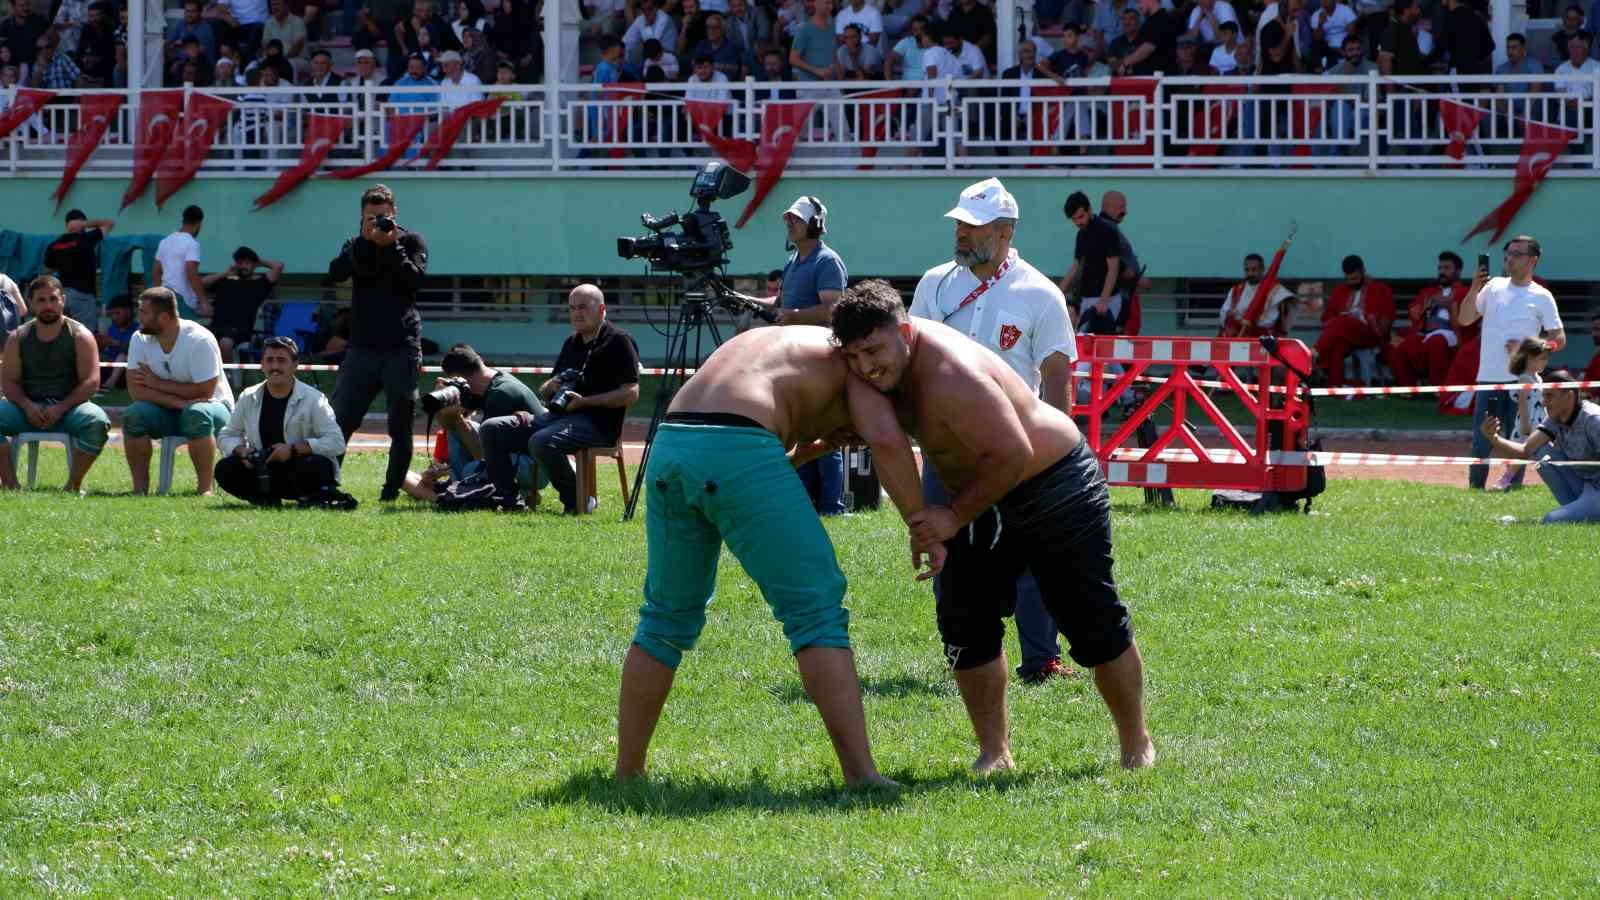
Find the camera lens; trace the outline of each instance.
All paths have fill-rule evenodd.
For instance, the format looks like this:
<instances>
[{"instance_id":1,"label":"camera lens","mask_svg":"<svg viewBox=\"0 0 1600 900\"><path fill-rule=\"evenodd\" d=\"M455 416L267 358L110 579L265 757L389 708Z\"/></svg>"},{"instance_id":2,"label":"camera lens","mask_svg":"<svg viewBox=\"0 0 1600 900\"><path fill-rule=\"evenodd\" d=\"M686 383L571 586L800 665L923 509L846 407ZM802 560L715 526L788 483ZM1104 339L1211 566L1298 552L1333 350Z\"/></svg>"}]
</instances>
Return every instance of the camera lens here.
<instances>
[{"instance_id":1,"label":"camera lens","mask_svg":"<svg viewBox=\"0 0 1600 900\"><path fill-rule=\"evenodd\" d=\"M461 404L461 390L455 386L447 386L423 395L421 399L421 405L426 415L435 415L443 408Z\"/></svg>"}]
</instances>

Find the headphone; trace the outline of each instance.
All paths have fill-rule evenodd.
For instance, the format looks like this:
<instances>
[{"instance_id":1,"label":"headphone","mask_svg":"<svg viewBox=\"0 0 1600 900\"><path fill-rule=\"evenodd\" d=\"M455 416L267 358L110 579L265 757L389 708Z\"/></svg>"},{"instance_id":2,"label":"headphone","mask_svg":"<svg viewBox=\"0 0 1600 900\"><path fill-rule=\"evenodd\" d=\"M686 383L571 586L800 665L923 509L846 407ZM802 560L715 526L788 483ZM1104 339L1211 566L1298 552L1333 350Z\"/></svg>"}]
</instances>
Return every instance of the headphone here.
<instances>
[{"instance_id":1,"label":"headphone","mask_svg":"<svg viewBox=\"0 0 1600 900\"><path fill-rule=\"evenodd\" d=\"M807 222L807 239L816 239L827 232L825 221L827 214L825 206L814 196L807 195L803 199L812 204L815 214Z\"/></svg>"}]
</instances>

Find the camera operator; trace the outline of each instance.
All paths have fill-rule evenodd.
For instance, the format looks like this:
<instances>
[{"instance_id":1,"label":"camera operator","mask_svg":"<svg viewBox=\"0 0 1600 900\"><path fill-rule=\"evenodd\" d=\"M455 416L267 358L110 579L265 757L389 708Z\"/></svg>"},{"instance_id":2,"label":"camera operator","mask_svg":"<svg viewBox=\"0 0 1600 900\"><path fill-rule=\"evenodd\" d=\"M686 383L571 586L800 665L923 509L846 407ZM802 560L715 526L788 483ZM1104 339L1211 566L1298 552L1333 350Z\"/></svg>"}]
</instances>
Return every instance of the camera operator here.
<instances>
[{"instance_id":1,"label":"camera operator","mask_svg":"<svg viewBox=\"0 0 1600 900\"><path fill-rule=\"evenodd\" d=\"M569 312L575 333L564 342L555 364L556 374L539 388L539 394L547 400L548 410L537 415L527 411L483 421L480 431L485 461L502 508L521 508L516 488L515 454L531 451L557 491L567 514L576 514L580 503L589 499L576 497L576 477L566 454L587 447L612 447L620 441L626 408L639 398L639 356L633 338L605 320L604 294L594 284L581 284L569 294Z\"/></svg>"},{"instance_id":2,"label":"camera operator","mask_svg":"<svg viewBox=\"0 0 1600 900\"><path fill-rule=\"evenodd\" d=\"M420 475L409 473L402 488L413 498L429 501L437 499L436 479L447 472L452 480L460 481L483 470L483 448L479 434L480 422L524 412L537 416L546 410L535 391L514 376L487 367L478 353L469 344L457 343L444 354L441 365L445 377L435 380L435 390L421 398L424 412L434 414L447 437L449 461L443 467L431 466ZM512 455L520 483L531 483L532 457L525 452ZM478 420L472 418L473 412L481 413Z\"/></svg>"},{"instance_id":3,"label":"camera operator","mask_svg":"<svg viewBox=\"0 0 1600 900\"><path fill-rule=\"evenodd\" d=\"M347 353L338 371L334 400L338 423L346 441L356 431L374 398L381 392L386 398L387 430L391 442L387 470L379 501L396 500L412 458L411 426L416 399L416 379L421 363L421 319L415 304L417 292L427 267L427 246L420 234L401 227L395 220L397 209L392 191L380 183L362 194L360 234L347 240L330 265L330 275L336 283L353 279L351 337Z\"/></svg>"},{"instance_id":4,"label":"camera operator","mask_svg":"<svg viewBox=\"0 0 1600 900\"><path fill-rule=\"evenodd\" d=\"M347 446L328 400L319 390L297 379L298 349L292 338L278 336L265 340L260 363L267 380L242 392L218 438L222 458L215 467L215 483L228 493L255 505L276 505L284 499L299 500L301 505L354 510L356 499L338 491L339 471L337 460Z\"/></svg>"},{"instance_id":5,"label":"camera operator","mask_svg":"<svg viewBox=\"0 0 1600 900\"><path fill-rule=\"evenodd\" d=\"M826 231L827 208L814 196L801 196L784 213L788 241L795 249L781 273L781 293L766 300L767 305L779 308L777 325L828 325L832 308L842 294L848 279L846 267L838 254L821 240ZM798 471L817 512L822 515L838 515L844 512L844 466L842 452L836 451L803 464Z\"/></svg>"}]
</instances>

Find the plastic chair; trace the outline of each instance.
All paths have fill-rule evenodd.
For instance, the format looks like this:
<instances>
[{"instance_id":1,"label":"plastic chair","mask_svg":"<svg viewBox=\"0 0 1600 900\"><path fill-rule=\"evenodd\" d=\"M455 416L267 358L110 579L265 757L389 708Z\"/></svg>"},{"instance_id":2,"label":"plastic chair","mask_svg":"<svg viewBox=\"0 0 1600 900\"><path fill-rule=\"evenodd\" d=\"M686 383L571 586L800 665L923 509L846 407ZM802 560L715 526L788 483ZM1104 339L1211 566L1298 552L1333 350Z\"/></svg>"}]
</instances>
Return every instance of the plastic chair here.
<instances>
[{"instance_id":1,"label":"plastic chair","mask_svg":"<svg viewBox=\"0 0 1600 900\"><path fill-rule=\"evenodd\" d=\"M179 436L161 438L161 456L157 492L158 496L170 493L174 472L176 452L179 446L187 443L187 438Z\"/></svg>"},{"instance_id":2,"label":"plastic chair","mask_svg":"<svg viewBox=\"0 0 1600 900\"><path fill-rule=\"evenodd\" d=\"M61 443L65 448L69 470L75 463L75 452L69 435L63 432L22 432L11 439L11 453L14 466L18 459L22 446L28 447L27 473L27 486L30 490L34 488L36 480L39 443Z\"/></svg>"},{"instance_id":3,"label":"plastic chair","mask_svg":"<svg viewBox=\"0 0 1600 900\"><path fill-rule=\"evenodd\" d=\"M278 310L272 321L267 337L287 337L295 341L302 355L309 352L311 339L315 336L317 329L316 314L320 303L313 301L281 301L277 303Z\"/></svg>"}]
</instances>

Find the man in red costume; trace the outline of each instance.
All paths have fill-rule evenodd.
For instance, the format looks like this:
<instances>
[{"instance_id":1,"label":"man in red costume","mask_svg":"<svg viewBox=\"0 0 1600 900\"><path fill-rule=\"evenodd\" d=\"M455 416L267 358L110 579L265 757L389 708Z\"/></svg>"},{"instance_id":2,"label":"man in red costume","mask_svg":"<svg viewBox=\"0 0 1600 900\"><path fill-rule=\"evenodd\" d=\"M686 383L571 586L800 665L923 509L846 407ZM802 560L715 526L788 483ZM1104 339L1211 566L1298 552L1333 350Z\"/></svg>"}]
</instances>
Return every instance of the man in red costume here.
<instances>
[{"instance_id":1,"label":"man in red costume","mask_svg":"<svg viewBox=\"0 0 1600 900\"><path fill-rule=\"evenodd\" d=\"M1438 281L1420 290L1408 308L1409 328L1406 333L1392 337L1385 353L1385 361L1393 373L1397 385L1416 386L1420 374L1425 374L1429 385L1444 385L1459 343L1456 327L1456 313L1468 287L1459 278L1463 262L1456 253L1446 250L1438 256Z\"/></svg>"},{"instance_id":2,"label":"man in red costume","mask_svg":"<svg viewBox=\"0 0 1600 900\"><path fill-rule=\"evenodd\" d=\"M1335 289L1323 313L1323 331L1314 348L1314 364L1326 371L1328 386L1339 387L1345 384L1345 358L1351 351L1376 348L1386 343L1394 316L1393 290L1385 284L1368 278L1361 257L1351 254L1343 260L1344 283Z\"/></svg>"},{"instance_id":3,"label":"man in red costume","mask_svg":"<svg viewBox=\"0 0 1600 900\"><path fill-rule=\"evenodd\" d=\"M1291 223L1290 231L1263 275L1263 259L1253 252L1244 258L1243 265L1245 281L1233 285L1224 299L1218 336L1253 338L1265 333L1284 336L1291 324L1283 313L1283 303L1294 299L1294 294L1278 284L1278 272L1298 227Z\"/></svg>"}]
</instances>

